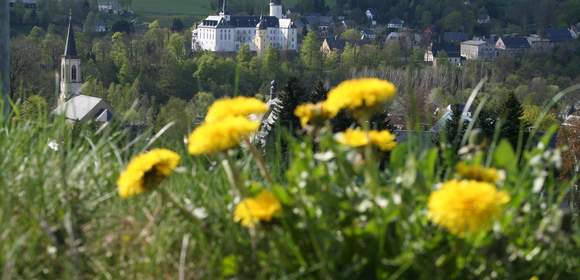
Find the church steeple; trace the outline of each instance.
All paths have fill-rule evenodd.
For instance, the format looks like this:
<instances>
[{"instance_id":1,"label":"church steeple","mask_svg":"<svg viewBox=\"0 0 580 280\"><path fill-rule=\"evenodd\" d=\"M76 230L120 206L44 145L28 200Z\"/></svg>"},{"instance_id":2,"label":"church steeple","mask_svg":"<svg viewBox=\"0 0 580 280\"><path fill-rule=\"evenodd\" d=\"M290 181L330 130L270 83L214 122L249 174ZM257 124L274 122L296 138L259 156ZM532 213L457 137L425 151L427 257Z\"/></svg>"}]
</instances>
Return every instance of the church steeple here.
<instances>
[{"instance_id":1,"label":"church steeple","mask_svg":"<svg viewBox=\"0 0 580 280\"><path fill-rule=\"evenodd\" d=\"M69 23L68 27L67 36L64 54L63 55L70 58L77 57L76 43L75 40L74 31L72 23L72 11L69 11Z\"/></svg>"},{"instance_id":2,"label":"church steeple","mask_svg":"<svg viewBox=\"0 0 580 280\"><path fill-rule=\"evenodd\" d=\"M69 12L69 22L65 47L64 52L61 58L60 81L60 91L59 102L64 103L72 97L80 94L80 90L82 85L81 66L81 61L77 53L76 44L74 34L74 30L72 22L72 13Z\"/></svg>"}]
</instances>

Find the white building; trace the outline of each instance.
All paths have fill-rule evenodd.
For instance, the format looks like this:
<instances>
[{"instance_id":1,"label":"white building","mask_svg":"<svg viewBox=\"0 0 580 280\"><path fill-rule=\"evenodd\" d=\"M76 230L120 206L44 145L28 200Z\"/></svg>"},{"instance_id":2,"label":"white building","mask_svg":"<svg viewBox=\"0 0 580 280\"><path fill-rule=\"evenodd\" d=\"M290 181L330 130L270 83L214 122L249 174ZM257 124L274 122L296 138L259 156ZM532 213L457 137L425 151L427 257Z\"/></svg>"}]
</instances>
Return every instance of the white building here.
<instances>
[{"instance_id":1,"label":"white building","mask_svg":"<svg viewBox=\"0 0 580 280\"><path fill-rule=\"evenodd\" d=\"M283 16L281 0L270 0L270 16L241 16L231 15L226 12L224 8L220 14L215 16L209 16L196 26L192 32L192 47L193 51L197 51L202 50L216 52L235 52L240 49L243 45L248 45L251 51L263 52L258 48L265 48L269 46L286 51L295 51L298 49L297 30L292 20ZM265 38L256 41L256 34L265 34Z\"/></svg>"},{"instance_id":2,"label":"white building","mask_svg":"<svg viewBox=\"0 0 580 280\"><path fill-rule=\"evenodd\" d=\"M460 48L461 56L468 60L492 60L496 58L497 52L494 44L488 41L480 40L469 40L467 41L461 42Z\"/></svg>"}]
</instances>

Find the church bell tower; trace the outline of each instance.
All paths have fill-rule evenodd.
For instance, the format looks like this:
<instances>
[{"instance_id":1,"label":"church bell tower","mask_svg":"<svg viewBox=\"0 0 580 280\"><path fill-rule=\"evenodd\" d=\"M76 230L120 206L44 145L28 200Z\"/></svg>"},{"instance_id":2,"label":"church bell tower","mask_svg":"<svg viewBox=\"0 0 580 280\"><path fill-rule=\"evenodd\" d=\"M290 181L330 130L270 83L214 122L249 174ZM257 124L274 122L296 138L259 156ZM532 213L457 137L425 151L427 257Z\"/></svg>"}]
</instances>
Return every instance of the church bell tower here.
<instances>
[{"instance_id":1,"label":"church bell tower","mask_svg":"<svg viewBox=\"0 0 580 280\"><path fill-rule=\"evenodd\" d=\"M72 97L79 94L82 85L81 68L81 61L77 54L76 45L72 23L72 12L69 16L69 22L66 43L64 53L61 58L60 81L60 90L59 103L64 103Z\"/></svg>"}]
</instances>

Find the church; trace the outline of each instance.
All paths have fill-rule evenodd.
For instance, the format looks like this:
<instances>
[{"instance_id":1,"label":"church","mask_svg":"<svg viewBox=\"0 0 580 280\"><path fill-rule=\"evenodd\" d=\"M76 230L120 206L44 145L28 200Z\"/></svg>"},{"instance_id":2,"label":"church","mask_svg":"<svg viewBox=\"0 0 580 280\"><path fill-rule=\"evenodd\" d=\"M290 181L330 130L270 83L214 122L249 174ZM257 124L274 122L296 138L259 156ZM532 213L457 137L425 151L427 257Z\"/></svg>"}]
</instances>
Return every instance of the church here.
<instances>
[{"instance_id":1,"label":"church","mask_svg":"<svg viewBox=\"0 0 580 280\"><path fill-rule=\"evenodd\" d=\"M52 112L56 115L60 115L64 116L66 120L73 122L93 121L99 123L106 123L111 121L113 115L112 109L102 98L85 95L82 94L82 83L81 60L77 53L76 44L72 22L72 15L69 15L69 22L64 53L61 57L61 64L59 77L60 83L60 91L58 99L58 107Z\"/></svg>"},{"instance_id":2,"label":"church","mask_svg":"<svg viewBox=\"0 0 580 280\"><path fill-rule=\"evenodd\" d=\"M293 21L284 15L281 0L271 0L269 4L270 10L268 16L239 16L227 14L225 0L222 10L219 15L209 16L196 26L192 32L192 47L193 51L229 52L236 52L244 45L248 45L250 50L257 52L260 56L269 46L283 51L296 51L298 48L298 36L296 27Z\"/></svg>"}]
</instances>

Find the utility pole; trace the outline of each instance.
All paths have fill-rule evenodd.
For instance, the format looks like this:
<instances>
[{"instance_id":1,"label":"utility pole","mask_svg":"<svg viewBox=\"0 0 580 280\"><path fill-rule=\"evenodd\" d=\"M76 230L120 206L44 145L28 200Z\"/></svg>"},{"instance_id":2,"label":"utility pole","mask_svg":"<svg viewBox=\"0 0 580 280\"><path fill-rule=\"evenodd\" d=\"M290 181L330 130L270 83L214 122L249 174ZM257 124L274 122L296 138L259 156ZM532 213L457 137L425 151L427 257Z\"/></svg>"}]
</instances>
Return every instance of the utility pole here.
<instances>
[{"instance_id":1,"label":"utility pole","mask_svg":"<svg viewBox=\"0 0 580 280\"><path fill-rule=\"evenodd\" d=\"M0 0L0 91L2 95L3 111L7 113L10 107L8 100L10 85L9 86L10 78L9 80L10 66L10 41L9 43L10 37L9 32L10 32L9 9L9 0Z\"/></svg>"}]
</instances>

